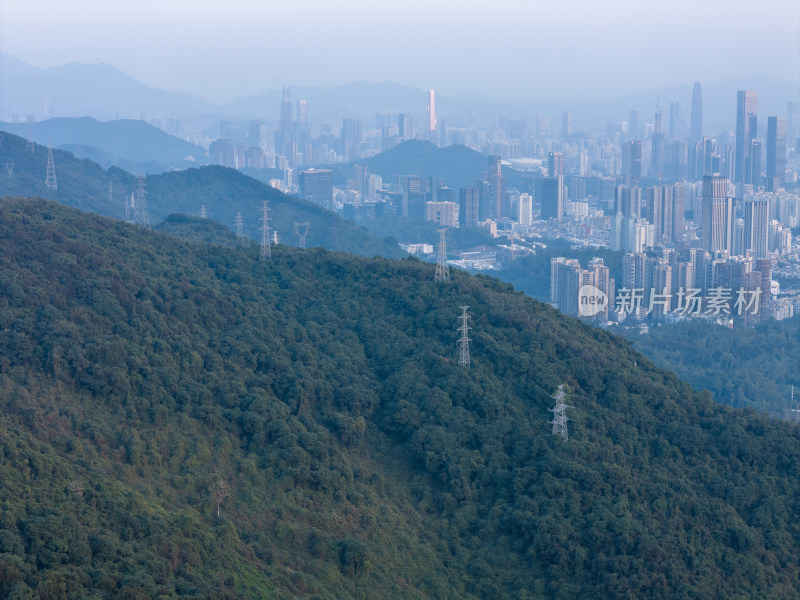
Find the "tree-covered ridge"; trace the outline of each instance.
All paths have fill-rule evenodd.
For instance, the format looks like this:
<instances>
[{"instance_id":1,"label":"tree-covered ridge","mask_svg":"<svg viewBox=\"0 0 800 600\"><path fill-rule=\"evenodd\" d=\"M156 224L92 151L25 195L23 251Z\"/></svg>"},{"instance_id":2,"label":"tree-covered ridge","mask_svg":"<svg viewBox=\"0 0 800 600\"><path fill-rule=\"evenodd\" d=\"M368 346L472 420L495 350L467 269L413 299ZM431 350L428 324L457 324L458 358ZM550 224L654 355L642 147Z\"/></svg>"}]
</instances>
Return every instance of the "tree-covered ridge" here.
<instances>
[{"instance_id":1,"label":"tree-covered ridge","mask_svg":"<svg viewBox=\"0 0 800 600\"><path fill-rule=\"evenodd\" d=\"M208 217L234 230L237 214L242 214L245 236L259 241L263 201L269 201L271 232L277 231L281 244L299 245L294 230L294 222L310 223L307 247L318 246L369 256L401 257L406 255L397 245L369 234L366 230L317 205L290 197L271 187L231 169L219 166L205 166L197 169L189 169L148 176L145 187L148 212L152 223L156 224L175 212L199 217L204 206ZM88 211L120 219L125 217L125 199L138 189L136 176L114 166L106 170L88 159L79 160L69 152L53 150L58 190L45 187L48 149L34 144L34 153L29 150L24 139L5 132L0 132L0 196L36 196ZM11 177L3 165L13 165ZM109 183L112 193L109 201Z\"/></svg>"},{"instance_id":2,"label":"tree-covered ridge","mask_svg":"<svg viewBox=\"0 0 800 600\"><path fill-rule=\"evenodd\" d=\"M643 358L624 340L574 321L492 279L453 271L450 285L433 283L433 266L412 260L365 259L327 251L273 247L273 261L259 261L257 249L191 243L37 200L2 200L0 204L0 449L0 596L55 598L247 597L352 598L795 598L798 583L800 441L797 427L716 404ZM570 440L566 442L550 432L551 394L563 382L570 388ZM458 306L469 305L473 321L472 367L458 367L456 356Z\"/></svg>"},{"instance_id":3,"label":"tree-covered ridge","mask_svg":"<svg viewBox=\"0 0 800 600\"><path fill-rule=\"evenodd\" d=\"M697 388L709 390L716 401L738 407L747 406L784 418L786 409L797 410L800 406L791 404L791 385L797 386L800 401L800 318L783 321L770 320L751 328L740 327L729 329L712 324L693 320L673 325L651 329L648 334L629 333L628 337L634 341L637 348L658 364L673 371Z\"/></svg>"}]
</instances>

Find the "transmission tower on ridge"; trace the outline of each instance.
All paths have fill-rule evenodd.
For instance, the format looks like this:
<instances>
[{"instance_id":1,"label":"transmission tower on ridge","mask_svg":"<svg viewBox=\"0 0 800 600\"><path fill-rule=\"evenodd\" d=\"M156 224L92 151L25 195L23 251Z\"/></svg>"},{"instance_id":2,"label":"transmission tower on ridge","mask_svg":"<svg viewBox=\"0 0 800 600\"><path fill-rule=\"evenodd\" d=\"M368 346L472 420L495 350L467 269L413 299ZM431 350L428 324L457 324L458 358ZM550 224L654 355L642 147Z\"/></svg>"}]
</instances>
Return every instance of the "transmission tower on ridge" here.
<instances>
[{"instance_id":1,"label":"transmission tower on ridge","mask_svg":"<svg viewBox=\"0 0 800 600\"><path fill-rule=\"evenodd\" d=\"M134 206L133 207L133 222L149 229L150 227L150 220L145 197L145 179L144 175L138 175L138 187Z\"/></svg>"},{"instance_id":2,"label":"transmission tower on ridge","mask_svg":"<svg viewBox=\"0 0 800 600\"><path fill-rule=\"evenodd\" d=\"M46 177L46 187L53 190L57 190L57 184L54 163L52 148L52 144L48 144L48 157Z\"/></svg>"},{"instance_id":3,"label":"transmission tower on ridge","mask_svg":"<svg viewBox=\"0 0 800 600\"><path fill-rule=\"evenodd\" d=\"M13 172L15 165L16 164L12 161L10 162L6 162L5 165L8 172L8 175L9 179L13 178Z\"/></svg>"},{"instance_id":4,"label":"transmission tower on ridge","mask_svg":"<svg viewBox=\"0 0 800 600\"><path fill-rule=\"evenodd\" d=\"M262 225L261 230L262 234L261 239L261 249L260 256L261 260L271 260L271 250L269 230L268 207L268 202L263 200L262 211L262 219L261 217Z\"/></svg>"},{"instance_id":5,"label":"transmission tower on ridge","mask_svg":"<svg viewBox=\"0 0 800 600\"><path fill-rule=\"evenodd\" d=\"M557 389L556 393L552 396L556 401L554 408L549 410L553 413L553 421L547 421L553 425L552 433L555 435L560 435L564 440L568 440L568 432L567 423L570 419L566 416L566 409L573 407L566 405L565 400L567 395L564 390L565 384L560 384Z\"/></svg>"},{"instance_id":6,"label":"transmission tower on ridge","mask_svg":"<svg viewBox=\"0 0 800 600\"><path fill-rule=\"evenodd\" d=\"M468 366L471 364L470 353L470 343L469 332L472 328L468 326L470 317L467 312L468 306L461 306L462 312L458 319L459 319L460 325L458 331L462 334L457 343L459 348L459 366Z\"/></svg>"},{"instance_id":7,"label":"transmission tower on ridge","mask_svg":"<svg viewBox=\"0 0 800 600\"><path fill-rule=\"evenodd\" d=\"M449 268L447 264L447 256L445 235L446 229L439 229L440 237L437 262L435 274L435 282L447 282L450 280L449 273Z\"/></svg>"},{"instance_id":8,"label":"transmission tower on ridge","mask_svg":"<svg viewBox=\"0 0 800 600\"><path fill-rule=\"evenodd\" d=\"M204 204L202 205L201 206L200 217L204 219L207 218L207 213L205 204Z\"/></svg>"},{"instance_id":9,"label":"transmission tower on ridge","mask_svg":"<svg viewBox=\"0 0 800 600\"><path fill-rule=\"evenodd\" d=\"M26 141L28 149L35 155L35 145L31 137L32 124L34 119L33 115L27 115L27 136Z\"/></svg>"},{"instance_id":10,"label":"transmission tower on ridge","mask_svg":"<svg viewBox=\"0 0 800 600\"><path fill-rule=\"evenodd\" d=\"M307 220L306 222L294 222L294 231L297 236L299 241L299 246L302 250L306 248L306 240L308 233L310 229L310 224Z\"/></svg>"},{"instance_id":11,"label":"transmission tower on ridge","mask_svg":"<svg viewBox=\"0 0 800 600\"><path fill-rule=\"evenodd\" d=\"M235 219L237 240L240 244L244 242L243 218L240 212L237 214Z\"/></svg>"}]
</instances>

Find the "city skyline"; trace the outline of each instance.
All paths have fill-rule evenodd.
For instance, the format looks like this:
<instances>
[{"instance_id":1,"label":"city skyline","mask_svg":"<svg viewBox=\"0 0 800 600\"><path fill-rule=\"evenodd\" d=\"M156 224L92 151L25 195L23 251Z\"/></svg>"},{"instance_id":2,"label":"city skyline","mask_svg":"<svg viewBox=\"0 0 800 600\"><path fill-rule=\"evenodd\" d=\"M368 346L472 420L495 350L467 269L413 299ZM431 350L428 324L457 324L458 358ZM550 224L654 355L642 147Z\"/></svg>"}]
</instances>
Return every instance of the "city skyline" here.
<instances>
[{"instance_id":1,"label":"city skyline","mask_svg":"<svg viewBox=\"0 0 800 600\"><path fill-rule=\"evenodd\" d=\"M6 0L0 10L0 51L44 69L70 62L108 62L148 85L167 90L181 90L217 103L289 84L332 86L358 81L393 81L450 96L494 99L570 98L586 94L608 98L644 92L664 86L719 81L744 76L766 75L797 84L800 78L800 6L792 2L661 2L537 2L534 6L511 0L491 4L484 1L403 4L382 3L380 9L362 1L330 5L313 0L268 6L246 1L229 2L222 13L216 3L175 0L163 2L34 1ZM653 37L652 27L672 34Z\"/></svg>"}]
</instances>

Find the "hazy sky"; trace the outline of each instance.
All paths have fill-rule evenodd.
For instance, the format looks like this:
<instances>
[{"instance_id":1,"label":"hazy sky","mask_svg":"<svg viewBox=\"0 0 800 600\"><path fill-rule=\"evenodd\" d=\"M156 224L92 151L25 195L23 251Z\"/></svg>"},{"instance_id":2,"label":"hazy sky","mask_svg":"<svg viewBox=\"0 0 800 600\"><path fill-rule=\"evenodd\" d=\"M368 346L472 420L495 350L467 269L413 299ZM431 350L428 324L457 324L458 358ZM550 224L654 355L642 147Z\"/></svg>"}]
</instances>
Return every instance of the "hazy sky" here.
<instances>
[{"instance_id":1,"label":"hazy sky","mask_svg":"<svg viewBox=\"0 0 800 600\"><path fill-rule=\"evenodd\" d=\"M285 84L330 86L355 81L393 81L423 88L434 87L442 94L512 99L578 96L591 88L593 96L615 97L669 85L764 74L795 82L800 81L800 2L793 0L625 0L621 1L447 0L288 0L255 2L248 0L0 0L0 50L42 68L70 62L109 62L144 83L168 90L184 90L218 103Z\"/></svg>"}]
</instances>

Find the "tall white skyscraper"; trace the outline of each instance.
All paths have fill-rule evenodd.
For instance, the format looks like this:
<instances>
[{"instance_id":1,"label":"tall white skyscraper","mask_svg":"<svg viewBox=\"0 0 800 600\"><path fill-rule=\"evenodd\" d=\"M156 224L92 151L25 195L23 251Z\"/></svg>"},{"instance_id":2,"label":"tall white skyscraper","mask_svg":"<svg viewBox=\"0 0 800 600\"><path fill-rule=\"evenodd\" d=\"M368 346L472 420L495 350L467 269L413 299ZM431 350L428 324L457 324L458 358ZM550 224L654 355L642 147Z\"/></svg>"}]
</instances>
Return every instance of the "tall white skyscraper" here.
<instances>
[{"instance_id":1,"label":"tall white skyscraper","mask_svg":"<svg viewBox=\"0 0 800 600\"><path fill-rule=\"evenodd\" d=\"M733 207L732 198L727 195L728 178L720 175L705 175L703 181L703 198L702 233L703 249L710 253L721 252L732 252L733 220Z\"/></svg>"},{"instance_id":2,"label":"tall white skyscraper","mask_svg":"<svg viewBox=\"0 0 800 600\"><path fill-rule=\"evenodd\" d=\"M523 226L530 226L532 223L532 211L533 199L531 195L526 193L522 193L519 198L519 224Z\"/></svg>"},{"instance_id":3,"label":"tall white skyscraper","mask_svg":"<svg viewBox=\"0 0 800 600\"><path fill-rule=\"evenodd\" d=\"M430 140L432 135L433 136L436 131L437 127L435 107L435 93L433 89L430 89L429 92L428 103L427 122L428 136Z\"/></svg>"},{"instance_id":4,"label":"tall white skyscraper","mask_svg":"<svg viewBox=\"0 0 800 600\"><path fill-rule=\"evenodd\" d=\"M743 184L751 184L753 169L751 163L752 142L757 135L758 92L747 90L739 90L737 94L737 112L734 165L734 182L737 186L736 194L738 198L743 198Z\"/></svg>"}]
</instances>

